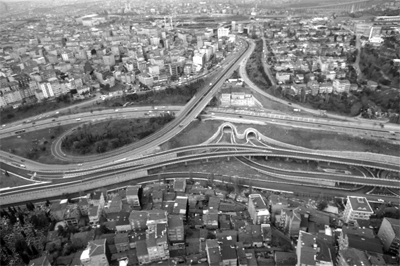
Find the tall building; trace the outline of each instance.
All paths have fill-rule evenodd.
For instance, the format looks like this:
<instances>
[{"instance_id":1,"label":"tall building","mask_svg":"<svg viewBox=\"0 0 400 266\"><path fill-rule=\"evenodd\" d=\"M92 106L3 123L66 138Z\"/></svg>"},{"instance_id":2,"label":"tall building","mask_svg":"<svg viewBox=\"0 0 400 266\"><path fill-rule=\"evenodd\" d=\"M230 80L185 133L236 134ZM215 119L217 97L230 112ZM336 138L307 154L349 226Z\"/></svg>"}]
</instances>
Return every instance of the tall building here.
<instances>
[{"instance_id":1,"label":"tall building","mask_svg":"<svg viewBox=\"0 0 400 266\"><path fill-rule=\"evenodd\" d=\"M350 221L354 221L357 219L366 220L370 219L369 218L373 213L371 206L370 206L368 201L365 197L349 196L347 198L347 204L346 204L344 212L343 217L344 222L347 223Z\"/></svg>"},{"instance_id":2,"label":"tall building","mask_svg":"<svg viewBox=\"0 0 400 266\"><path fill-rule=\"evenodd\" d=\"M218 34L218 38L225 37L227 37L229 34L229 28L221 27L219 29L218 27L217 34Z\"/></svg>"},{"instance_id":3,"label":"tall building","mask_svg":"<svg viewBox=\"0 0 400 266\"><path fill-rule=\"evenodd\" d=\"M248 207L248 211L252 219L254 224L265 224L269 222L270 218L270 213L266 204L264 200L260 194L250 194L249 196Z\"/></svg>"},{"instance_id":4,"label":"tall building","mask_svg":"<svg viewBox=\"0 0 400 266\"><path fill-rule=\"evenodd\" d=\"M378 237L381 241L383 243L384 249L385 251L396 254L399 254L400 244L400 220L385 217L382 222L378 232Z\"/></svg>"}]
</instances>

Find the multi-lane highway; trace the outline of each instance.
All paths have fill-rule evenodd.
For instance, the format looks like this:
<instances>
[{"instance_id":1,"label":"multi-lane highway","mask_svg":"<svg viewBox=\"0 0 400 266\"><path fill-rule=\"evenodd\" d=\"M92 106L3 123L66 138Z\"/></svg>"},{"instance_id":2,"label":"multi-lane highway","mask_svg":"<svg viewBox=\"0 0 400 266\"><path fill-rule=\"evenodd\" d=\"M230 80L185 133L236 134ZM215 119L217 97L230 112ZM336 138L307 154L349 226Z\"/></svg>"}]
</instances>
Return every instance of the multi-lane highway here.
<instances>
[{"instance_id":1,"label":"multi-lane highway","mask_svg":"<svg viewBox=\"0 0 400 266\"><path fill-rule=\"evenodd\" d=\"M84 190L125 181L133 178L137 178L147 175L149 169L192 161L241 156L270 156L339 163L344 164L357 165L392 171L399 171L398 165L387 163L322 154L314 152L286 150L282 149L230 144L226 147L217 147L224 150L208 153L185 154L200 149L207 151L214 150L216 146L194 146L152 154L147 151L153 151L161 144L175 136L196 118L205 107L219 88L238 66L242 61L246 61L254 48L254 43L250 44L251 49L241 40L244 49L240 50L236 58L232 58L221 68L221 72L215 75L210 84L199 91L178 113L175 119L160 131L141 141L101 156L95 156L75 157L61 154L60 159L67 161L85 161L83 165L36 165L37 168L29 169L19 169L19 172L36 170L37 178L43 180L51 181L51 184L37 184L31 187L15 188L2 192L0 200L10 203L23 201L27 197L37 198L66 193L70 193L78 188ZM301 178L305 180L329 180L340 183L344 183L399 188L399 183L393 180L370 178L362 176L343 176L329 173L315 176L311 173L298 173L282 170L278 173L274 170L269 169L271 175L286 176L291 175L296 178ZM5 164L1 166L11 172L19 168ZM70 123L73 119L77 122L83 122L82 116L79 121L75 116L68 118ZM242 77L246 78L246 73L241 73ZM42 122L37 126L46 126ZM104 117L111 116L108 112ZM46 121L51 124L56 121ZM92 115L90 119L95 119Z\"/></svg>"}]
</instances>

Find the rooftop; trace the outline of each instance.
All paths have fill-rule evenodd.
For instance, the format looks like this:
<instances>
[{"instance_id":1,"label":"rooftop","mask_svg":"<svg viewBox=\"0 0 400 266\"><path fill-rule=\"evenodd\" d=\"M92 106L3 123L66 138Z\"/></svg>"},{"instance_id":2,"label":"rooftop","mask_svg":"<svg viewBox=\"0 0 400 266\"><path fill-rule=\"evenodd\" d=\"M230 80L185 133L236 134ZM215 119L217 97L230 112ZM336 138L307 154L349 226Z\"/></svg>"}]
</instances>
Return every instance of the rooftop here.
<instances>
[{"instance_id":1,"label":"rooftop","mask_svg":"<svg viewBox=\"0 0 400 266\"><path fill-rule=\"evenodd\" d=\"M391 225L396 237L399 238L400 238L400 220L386 217L383 219L386 219L390 224Z\"/></svg>"},{"instance_id":2,"label":"rooftop","mask_svg":"<svg viewBox=\"0 0 400 266\"><path fill-rule=\"evenodd\" d=\"M367 238L355 235L347 235L348 241L348 247L351 248L355 248L361 250L369 251L377 253L383 254L382 245L381 241L377 238Z\"/></svg>"},{"instance_id":3,"label":"rooftop","mask_svg":"<svg viewBox=\"0 0 400 266\"><path fill-rule=\"evenodd\" d=\"M364 197L348 196L347 200L351 203L350 204L351 208L355 211L362 212L373 213L372 209L369 204L367 199Z\"/></svg>"},{"instance_id":4,"label":"rooftop","mask_svg":"<svg viewBox=\"0 0 400 266\"><path fill-rule=\"evenodd\" d=\"M249 200L251 200L256 208L259 209L266 209L267 207L267 206L264 201L261 195L259 194L250 194L249 196Z\"/></svg>"}]
</instances>

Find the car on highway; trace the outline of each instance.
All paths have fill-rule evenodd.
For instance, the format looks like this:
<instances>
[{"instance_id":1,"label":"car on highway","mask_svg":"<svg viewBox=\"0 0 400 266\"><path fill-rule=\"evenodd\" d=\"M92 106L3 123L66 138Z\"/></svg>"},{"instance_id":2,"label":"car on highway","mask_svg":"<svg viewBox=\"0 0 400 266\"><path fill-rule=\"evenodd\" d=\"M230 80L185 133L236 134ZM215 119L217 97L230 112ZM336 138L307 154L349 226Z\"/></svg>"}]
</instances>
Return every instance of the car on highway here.
<instances>
[{"instance_id":1,"label":"car on highway","mask_svg":"<svg viewBox=\"0 0 400 266\"><path fill-rule=\"evenodd\" d=\"M381 203L386 202L382 199L378 199L378 202L383 202Z\"/></svg>"},{"instance_id":2,"label":"car on highway","mask_svg":"<svg viewBox=\"0 0 400 266\"><path fill-rule=\"evenodd\" d=\"M286 104L291 105L293 104L289 102Z\"/></svg>"},{"instance_id":3,"label":"car on highway","mask_svg":"<svg viewBox=\"0 0 400 266\"><path fill-rule=\"evenodd\" d=\"M2 127L6 127L6 124L3 124Z\"/></svg>"},{"instance_id":4,"label":"car on highway","mask_svg":"<svg viewBox=\"0 0 400 266\"><path fill-rule=\"evenodd\" d=\"M81 121L81 118L77 118L76 121Z\"/></svg>"},{"instance_id":5,"label":"car on highway","mask_svg":"<svg viewBox=\"0 0 400 266\"><path fill-rule=\"evenodd\" d=\"M58 111L56 112L55 113L55 114L59 114L59 111Z\"/></svg>"},{"instance_id":6,"label":"car on highway","mask_svg":"<svg viewBox=\"0 0 400 266\"><path fill-rule=\"evenodd\" d=\"M208 84L211 86L212 86L212 83Z\"/></svg>"},{"instance_id":7,"label":"car on highway","mask_svg":"<svg viewBox=\"0 0 400 266\"><path fill-rule=\"evenodd\" d=\"M52 119L53 122L57 120L56 119Z\"/></svg>"},{"instance_id":8,"label":"car on highway","mask_svg":"<svg viewBox=\"0 0 400 266\"><path fill-rule=\"evenodd\" d=\"M116 109L115 112L118 112L119 110L120 109Z\"/></svg>"}]
</instances>

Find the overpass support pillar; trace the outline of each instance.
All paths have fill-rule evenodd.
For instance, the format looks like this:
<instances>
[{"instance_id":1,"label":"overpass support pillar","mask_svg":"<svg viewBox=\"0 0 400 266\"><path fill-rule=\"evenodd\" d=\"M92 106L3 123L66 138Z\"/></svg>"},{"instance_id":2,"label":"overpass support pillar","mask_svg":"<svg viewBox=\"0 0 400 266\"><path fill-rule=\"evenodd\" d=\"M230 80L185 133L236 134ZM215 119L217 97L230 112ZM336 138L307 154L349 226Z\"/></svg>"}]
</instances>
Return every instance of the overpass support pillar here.
<instances>
[{"instance_id":1,"label":"overpass support pillar","mask_svg":"<svg viewBox=\"0 0 400 266\"><path fill-rule=\"evenodd\" d=\"M285 159L285 161L289 161L290 160L287 156Z\"/></svg>"},{"instance_id":2,"label":"overpass support pillar","mask_svg":"<svg viewBox=\"0 0 400 266\"><path fill-rule=\"evenodd\" d=\"M265 156L265 160L267 161L268 160L268 156Z\"/></svg>"},{"instance_id":3,"label":"overpass support pillar","mask_svg":"<svg viewBox=\"0 0 400 266\"><path fill-rule=\"evenodd\" d=\"M188 164L186 160L185 162L185 166L189 165Z\"/></svg>"},{"instance_id":4,"label":"overpass support pillar","mask_svg":"<svg viewBox=\"0 0 400 266\"><path fill-rule=\"evenodd\" d=\"M330 165L330 162L327 162L328 166Z\"/></svg>"},{"instance_id":5,"label":"overpass support pillar","mask_svg":"<svg viewBox=\"0 0 400 266\"><path fill-rule=\"evenodd\" d=\"M227 161L230 161L230 157L227 157Z\"/></svg>"},{"instance_id":6,"label":"overpass support pillar","mask_svg":"<svg viewBox=\"0 0 400 266\"><path fill-rule=\"evenodd\" d=\"M207 157L206 160L207 164L209 161L209 159Z\"/></svg>"}]
</instances>

